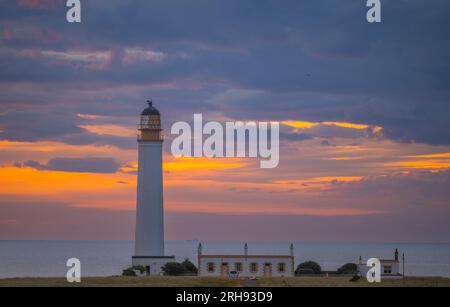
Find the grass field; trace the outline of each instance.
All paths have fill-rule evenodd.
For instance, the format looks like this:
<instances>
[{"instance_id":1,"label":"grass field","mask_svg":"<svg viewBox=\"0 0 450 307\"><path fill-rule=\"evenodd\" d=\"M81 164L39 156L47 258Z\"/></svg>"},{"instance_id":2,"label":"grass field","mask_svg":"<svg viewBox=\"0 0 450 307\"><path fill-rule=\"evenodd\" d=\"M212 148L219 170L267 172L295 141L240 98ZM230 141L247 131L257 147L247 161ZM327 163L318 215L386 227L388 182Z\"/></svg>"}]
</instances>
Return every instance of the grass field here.
<instances>
[{"instance_id":1,"label":"grass field","mask_svg":"<svg viewBox=\"0 0 450 307\"><path fill-rule=\"evenodd\" d=\"M26 278L0 279L0 287L242 287L246 285L246 281L242 279L214 278L201 277L93 277L82 279L82 283L74 284L68 283L64 278ZM450 287L450 278L426 277L409 277L404 279L392 280L385 280L380 283L375 284L371 284L365 281L354 282L350 282L348 277L293 277L289 278L264 278L257 280L256 285L260 287L368 287Z\"/></svg>"}]
</instances>

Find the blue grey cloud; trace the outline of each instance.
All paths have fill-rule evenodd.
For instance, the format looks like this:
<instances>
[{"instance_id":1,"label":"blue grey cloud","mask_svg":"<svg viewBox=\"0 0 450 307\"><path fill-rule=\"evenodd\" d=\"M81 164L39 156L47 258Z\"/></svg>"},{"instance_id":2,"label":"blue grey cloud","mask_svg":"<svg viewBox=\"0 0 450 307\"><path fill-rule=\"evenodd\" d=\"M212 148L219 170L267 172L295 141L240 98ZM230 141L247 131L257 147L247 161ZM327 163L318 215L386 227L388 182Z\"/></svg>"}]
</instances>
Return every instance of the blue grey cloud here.
<instances>
[{"instance_id":1,"label":"blue grey cloud","mask_svg":"<svg viewBox=\"0 0 450 307\"><path fill-rule=\"evenodd\" d=\"M193 112L219 112L232 118L255 119L299 119L313 121L344 121L359 122L385 127L385 136L403 142L419 142L433 144L450 144L450 75L449 70L450 38L449 2L441 0L430 3L418 0L404 1L383 1L383 23L370 25L365 19L366 7L364 1L250 1L134 1L83 1L83 22L78 25L68 24L64 18L66 9L63 5L47 10L34 10L19 6L13 1L0 3L0 69L0 110L11 111L19 105L34 111L38 101L40 110L52 114L56 108L68 118L58 132L52 132L49 123L34 131L25 126L13 130L14 123L0 119L2 138L23 138L35 134L43 138L55 138L57 133L67 140L74 139L73 133L78 133L77 142L91 143L95 137L81 134L77 129L77 119L69 116L78 112L132 117L139 113L142 102L149 96L158 101L166 122L191 118ZM126 61L126 49L156 52L165 56L160 60ZM108 52L108 58L92 63L87 60L67 60L73 52ZM47 89L43 92L18 93L11 85L35 83ZM260 94L237 96L217 102L216 98L236 89ZM110 144L121 143L121 139L108 139Z\"/></svg>"},{"instance_id":2,"label":"blue grey cloud","mask_svg":"<svg viewBox=\"0 0 450 307\"><path fill-rule=\"evenodd\" d=\"M40 170L47 170L69 172L96 173L115 173L120 169L120 164L115 159L111 158L105 158L94 157L90 158L54 158L49 160L47 164L42 164L36 161L27 161L23 163L15 163L15 167L29 167L34 168Z\"/></svg>"}]
</instances>

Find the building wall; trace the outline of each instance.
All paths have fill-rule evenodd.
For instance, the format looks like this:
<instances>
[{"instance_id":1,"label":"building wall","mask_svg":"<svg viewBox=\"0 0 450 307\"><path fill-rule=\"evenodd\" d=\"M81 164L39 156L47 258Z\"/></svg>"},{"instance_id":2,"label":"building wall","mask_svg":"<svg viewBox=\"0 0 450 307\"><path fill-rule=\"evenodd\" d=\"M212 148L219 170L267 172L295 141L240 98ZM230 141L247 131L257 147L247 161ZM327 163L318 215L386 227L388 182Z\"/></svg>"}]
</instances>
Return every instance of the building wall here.
<instances>
[{"instance_id":1,"label":"building wall","mask_svg":"<svg viewBox=\"0 0 450 307\"><path fill-rule=\"evenodd\" d=\"M239 276L246 277L254 276L259 277L267 276L268 277L281 277L294 276L294 257L290 256L239 256L206 255L202 256L199 256L199 276L227 276L226 267L222 267L222 263L228 263L228 271L231 272L236 270L236 263L242 263L242 270L239 274ZM213 263L215 268L213 272L208 272L208 263ZM256 263L257 269L256 273L250 270L251 263ZM279 263L284 263L285 269L283 273L278 270ZM268 266L265 274L265 263L271 263L271 271Z\"/></svg>"},{"instance_id":2,"label":"building wall","mask_svg":"<svg viewBox=\"0 0 450 307\"><path fill-rule=\"evenodd\" d=\"M389 275L395 276L400 274L400 263L395 261L381 261L381 273L382 277L385 277ZM370 268L364 263L358 265L358 269L362 276L365 277ZM385 273L385 269L387 269L388 265L391 269L391 273Z\"/></svg>"},{"instance_id":3,"label":"building wall","mask_svg":"<svg viewBox=\"0 0 450 307\"><path fill-rule=\"evenodd\" d=\"M399 262L395 262L394 261L390 262L381 262L381 274L384 275L397 275L400 273ZM386 267L388 267L389 265L391 273L385 272Z\"/></svg>"}]
</instances>

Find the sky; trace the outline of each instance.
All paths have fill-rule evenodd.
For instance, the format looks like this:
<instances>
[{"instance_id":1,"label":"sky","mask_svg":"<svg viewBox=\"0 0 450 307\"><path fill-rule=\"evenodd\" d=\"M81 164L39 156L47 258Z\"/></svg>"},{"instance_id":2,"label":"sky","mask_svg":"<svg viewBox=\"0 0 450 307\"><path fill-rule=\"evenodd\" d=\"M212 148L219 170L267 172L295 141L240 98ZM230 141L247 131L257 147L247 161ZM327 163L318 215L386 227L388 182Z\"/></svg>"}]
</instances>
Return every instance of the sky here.
<instances>
[{"instance_id":1,"label":"sky","mask_svg":"<svg viewBox=\"0 0 450 307\"><path fill-rule=\"evenodd\" d=\"M367 23L365 1L313 1L159 0L82 0L82 23L67 24L65 0L2 0L0 4L0 240L130 240L134 238L137 157L136 124L148 98L160 110L165 131L164 162L165 233L168 240L358 241L373 242L450 242L450 3L445 0L382 0L382 23ZM170 154L171 125L177 121L192 121L194 113L202 113L205 121L280 121L280 163L276 169L260 169L258 159L245 158L199 159L175 158Z\"/></svg>"}]
</instances>

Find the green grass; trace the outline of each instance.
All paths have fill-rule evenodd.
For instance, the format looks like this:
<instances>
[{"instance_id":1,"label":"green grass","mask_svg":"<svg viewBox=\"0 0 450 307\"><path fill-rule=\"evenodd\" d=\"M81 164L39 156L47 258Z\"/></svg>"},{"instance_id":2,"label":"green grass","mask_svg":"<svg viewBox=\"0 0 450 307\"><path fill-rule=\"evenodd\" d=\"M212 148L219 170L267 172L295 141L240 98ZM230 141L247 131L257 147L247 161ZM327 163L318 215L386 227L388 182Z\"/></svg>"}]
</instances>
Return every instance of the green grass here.
<instances>
[{"instance_id":1,"label":"green grass","mask_svg":"<svg viewBox=\"0 0 450 307\"><path fill-rule=\"evenodd\" d=\"M0 279L0 287L84 287L229 287L242 286L245 280L237 279L222 278L200 277L90 277L88 278L82 278L81 283L68 283L65 278L24 278Z\"/></svg>"},{"instance_id":2,"label":"green grass","mask_svg":"<svg viewBox=\"0 0 450 307\"><path fill-rule=\"evenodd\" d=\"M208 277L92 277L90 278L82 278L82 283L69 283L63 278L24 278L0 279L0 287L241 287L245 285L245 279L212 278ZM257 286L264 287L315 287L319 286L324 287L423 287L450 287L450 278L426 277L409 277L405 279L391 280L384 280L380 283L371 284L366 281L354 282L350 282L348 277L291 277L289 278L264 278L257 280Z\"/></svg>"}]
</instances>

